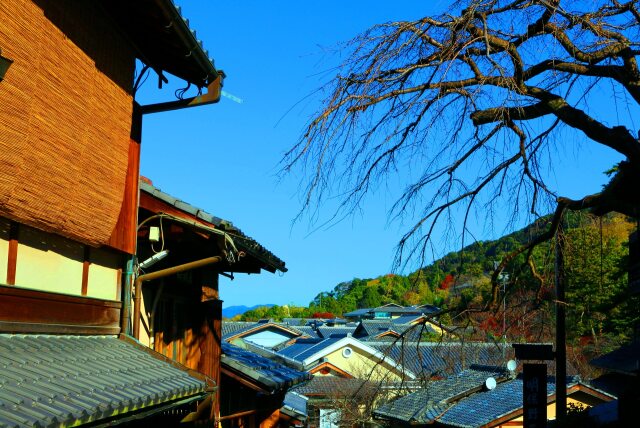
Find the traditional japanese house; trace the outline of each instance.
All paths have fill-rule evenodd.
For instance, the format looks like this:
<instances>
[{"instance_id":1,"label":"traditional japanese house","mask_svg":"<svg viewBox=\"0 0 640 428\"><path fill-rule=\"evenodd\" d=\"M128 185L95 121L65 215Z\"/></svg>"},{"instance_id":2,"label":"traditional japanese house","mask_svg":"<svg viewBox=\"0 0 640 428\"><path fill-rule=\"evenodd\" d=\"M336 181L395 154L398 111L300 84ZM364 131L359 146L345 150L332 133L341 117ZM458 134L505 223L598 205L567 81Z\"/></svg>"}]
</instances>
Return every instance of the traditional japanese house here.
<instances>
[{"instance_id":1,"label":"traditional japanese house","mask_svg":"<svg viewBox=\"0 0 640 428\"><path fill-rule=\"evenodd\" d=\"M426 384L420 390L380 406L374 413L374 417L387 421L394 426L425 426L474 428L479 427L523 427L523 379L521 375L516 376L499 367L473 365L468 369L447 378ZM582 382L576 377L567 377L567 384L568 403L580 407L588 407L613 400L613 396ZM548 376L546 401L548 419L555 419L555 379Z\"/></svg>"},{"instance_id":2,"label":"traditional japanese house","mask_svg":"<svg viewBox=\"0 0 640 428\"><path fill-rule=\"evenodd\" d=\"M147 247L142 248L136 259L136 239L145 244L144 228L138 227L139 163L143 114L213 103L219 100L224 73L219 72L172 0L101 1L41 0L9 0L0 2L0 220L0 365L0 426L111 424L161 415L164 425L192 411L206 420L217 417L217 401L213 395L219 375L219 303L216 292L218 270L191 270L178 273L170 280L181 285L180 291L173 290L165 278L166 292L159 292L150 276L141 279ZM220 271L258 272L262 267L284 270L282 261L275 266L261 261L262 250L254 241L220 231L224 225L206 221L198 227L166 219L171 251L163 266L174 266L206 253L218 262ZM135 79L136 63L141 65L138 76L149 70L157 75L160 85L175 77L199 88L204 95L151 105L139 105L134 98L141 79ZM158 312L152 323L146 312L154 307L138 292L147 286ZM131 340L128 335L139 336L145 321L149 339ZM172 307L165 297L173 293L180 297ZM196 244L198 249L176 248L180 243ZM200 304L185 307L183 302ZM135 277L138 291L132 289Z\"/></svg>"},{"instance_id":3,"label":"traditional japanese house","mask_svg":"<svg viewBox=\"0 0 640 428\"><path fill-rule=\"evenodd\" d=\"M293 369L247 350L240 348L228 343L223 342L222 347L221 372L221 408L222 414L220 421L223 427L257 427L266 428L280 426L298 422L298 419L289 414L279 412L285 401L285 395L290 387L311 378L310 374Z\"/></svg>"},{"instance_id":4,"label":"traditional japanese house","mask_svg":"<svg viewBox=\"0 0 640 428\"><path fill-rule=\"evenodd\" d=\"M135 285L133 316L133 336L156 351L186 366L210 377L219 385L220 373L222 301L219 296L218 283L219 274L231 277L236 273L259 273L263 270L286 272L285 263L252 239L246 236L230 222L211 215L201 209L179 200L155 187L146 179L142 179L140 185L140 201L138 233L138 273ZM219 398L214 396L213 414L219 414Z\"/></svg>"},{"instance_id":5,"label":"traditional japanese house","mask_svg":"<svg viewBox=\"0 0 640 428\"><path fill-rule=\"evenodd\" d=\"M260 320L259 322L253 323L248 323L244 328L230 329L228 322L223 324L223 329L227 324L227 333L223 333L222 340L232 343L241 340L248 341L270 349L281 348L293 343L299 338L308 338L309 336L293 327L267 320Z\"/></svg>"}]
</instances>

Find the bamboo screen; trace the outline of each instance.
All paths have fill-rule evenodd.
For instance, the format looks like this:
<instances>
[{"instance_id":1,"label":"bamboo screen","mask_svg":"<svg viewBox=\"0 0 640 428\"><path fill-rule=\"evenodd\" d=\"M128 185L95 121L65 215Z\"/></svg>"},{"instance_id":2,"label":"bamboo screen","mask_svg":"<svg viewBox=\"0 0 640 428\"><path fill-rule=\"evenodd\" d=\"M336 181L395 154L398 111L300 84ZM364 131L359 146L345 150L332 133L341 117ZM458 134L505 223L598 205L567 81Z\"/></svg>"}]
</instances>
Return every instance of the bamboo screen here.
<instances>
[{"instance_id":1,"label":"bamboo screen","mask_svg":"<svg viewBox=\"0 0 640 428\"><path fill-rule=\"evenodd\" d=\"M0 215L43 230L55 233L95 246L107 243L115 227L124 197L131 124L132 98L123 82L132 82L134 56L130 47L90 2L52 0L48 1L11 0L0 2L0 47L4 56L15 60L0 86Z\"/></svg>"}]
</instances>

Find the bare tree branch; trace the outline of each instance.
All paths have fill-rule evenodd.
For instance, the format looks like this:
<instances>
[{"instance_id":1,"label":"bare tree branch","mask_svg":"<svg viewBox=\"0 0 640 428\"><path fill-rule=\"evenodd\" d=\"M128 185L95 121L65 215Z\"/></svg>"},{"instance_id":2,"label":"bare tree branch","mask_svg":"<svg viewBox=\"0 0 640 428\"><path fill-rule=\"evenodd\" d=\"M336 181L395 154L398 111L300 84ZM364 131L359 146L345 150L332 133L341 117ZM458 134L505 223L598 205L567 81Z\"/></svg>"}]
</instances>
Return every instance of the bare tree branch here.
<instances>
[{"instance_id":1,"label":"bare tree branch","mask_svg":"<svg viewBox=\"0 0 640 428\"><path fill-rule=\"evenodd\" d=\"M537 215L557 203L556 210L593 208L597 213L616 209L632 213L636 199L628 184L640 175L640 144L635 136L633 112L640 104L640 72L636 61L640 51L640 18L637 1L573 2L562 0L465 0L451 9L450 14L382 24L367 30L347 45L350 51L337 76L326 86L327 97L299 140L282 159L283 172L301 167L305 173L303 212L319 209L328 198L340 198L333 220L359 209L363 199L388 179L400 181L405 186L389 213L392 219L411 222L400 239L395 264L399 267L411 260L422 261L441 223L460 218L462 239L475 208L491 213L509 207L515 219L521 210ZM573 139L612 148L625 158L625 174L614 177L616 185L606 187L601 197L591 196L572 202L559 196L545 177L553 165L553 149L565 146L567 130ZM621 101L629 116L612 123L607 110L593 102L593 93L622 87L630 96ZM548 232L531 244L550 238Z\"/></svg>"}]
</instances>

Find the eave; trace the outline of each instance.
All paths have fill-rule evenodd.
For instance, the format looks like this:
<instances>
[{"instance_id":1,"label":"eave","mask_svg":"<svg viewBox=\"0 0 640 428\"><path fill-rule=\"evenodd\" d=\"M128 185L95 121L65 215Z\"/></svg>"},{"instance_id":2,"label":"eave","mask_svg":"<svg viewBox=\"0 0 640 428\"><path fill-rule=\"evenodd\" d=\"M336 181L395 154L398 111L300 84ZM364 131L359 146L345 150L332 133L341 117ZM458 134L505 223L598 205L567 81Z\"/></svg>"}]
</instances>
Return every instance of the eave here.
<instances>
[{"instance_id":1,"label":"eave","mask_svg":"<svg viewBox=\"0 0 640 428\"><path fill-rule=\"evenodd\" d=\"M223 73L215 68L213 61L208 55L201 41L197 39L196 32L190 29L188 20L182 17L180 10L171 0L112 0L102 2L102 6L111 16L129 40L137 52L139 59L159 73L167 72L199 87L205 87Z\"/></svg>"}]
</instances>

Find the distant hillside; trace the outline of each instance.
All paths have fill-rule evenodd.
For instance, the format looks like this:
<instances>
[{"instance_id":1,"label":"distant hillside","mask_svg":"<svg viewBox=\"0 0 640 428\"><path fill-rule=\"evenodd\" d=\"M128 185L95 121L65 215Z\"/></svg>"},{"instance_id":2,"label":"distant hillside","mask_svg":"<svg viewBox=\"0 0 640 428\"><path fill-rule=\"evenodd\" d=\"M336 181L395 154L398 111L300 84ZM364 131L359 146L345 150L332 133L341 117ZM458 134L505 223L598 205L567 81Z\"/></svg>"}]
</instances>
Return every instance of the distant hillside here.
<instances>
[{"instance_id":1,"label":"distant hillside","mask_svg":"<svg viewBox=\"0 0 640 428\"><path fill-rule=\"evenodd\" d=\"M461 251L451 252L433 263L406 276L389 274L370 279L355 278L337 285L331 291L319 293L309 306L308 312L327 312L338 315L365 307L374 307L392 302L402 305L425 304L433 304L440 307L463 304L475 299L479 302L488 299L490 276L494 268L494 262L501 260L507 255L536 237L548 228L548 218L543 218L520 230L492 241L478 241L466 246ZM613 249L627 251L624 247L629 232L635 226L622 215L608 215L601 220L582 214L568 213L565 223L572 240L584 240L588 235L591 239L587 242L578 243L577 248L592 248L593 264L598 266L602 264L600 259L602 238L599 231L602 230L606 242L612 240ZM528 270L523 268L524 256L520 256L509 264L505 270L513 280L517 278L519 284L536 284ZM534 258L540 269L549 265L549 244L545 243L534 251ZM610 271L618 271L612 264Z\"/></svg>"},{"instance_id":2,"label":"distant hillside","mask_svg":"<svg viewBox=\"0 0 640 428\"><path fill-rule=\"evenodd\" d=\"M250 307L243 305L239 305L227 307L222 309L222 314L223 318L232 318L238 315L244 314L245 312L253 310L260 307L273 307L275 304L261 304L259 305L255 305Z\"/></svg>"}]
</instances>

